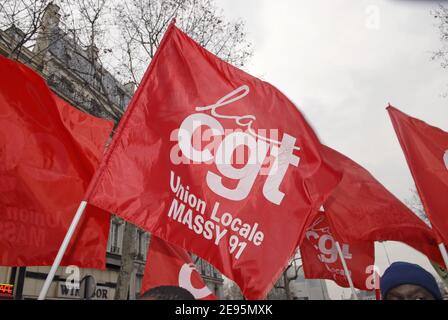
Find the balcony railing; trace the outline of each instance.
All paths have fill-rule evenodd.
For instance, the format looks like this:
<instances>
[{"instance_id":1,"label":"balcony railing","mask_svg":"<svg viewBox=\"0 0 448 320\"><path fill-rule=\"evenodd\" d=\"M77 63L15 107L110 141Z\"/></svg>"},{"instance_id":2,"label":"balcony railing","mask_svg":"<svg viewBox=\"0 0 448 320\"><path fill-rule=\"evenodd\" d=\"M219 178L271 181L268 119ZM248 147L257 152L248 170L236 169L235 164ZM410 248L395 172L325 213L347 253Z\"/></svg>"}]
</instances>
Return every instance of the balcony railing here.
<instances>
[{"instance_id":1,"label":"balcony railing","mask_svg":"<svg viewBox=\"0 0 448 320\"><path fill-rule=\"evenodd\" d=\"M121 248L117 246L111 246L110 253L119 254L121 254Z\"/></svg>"}]
</instances>

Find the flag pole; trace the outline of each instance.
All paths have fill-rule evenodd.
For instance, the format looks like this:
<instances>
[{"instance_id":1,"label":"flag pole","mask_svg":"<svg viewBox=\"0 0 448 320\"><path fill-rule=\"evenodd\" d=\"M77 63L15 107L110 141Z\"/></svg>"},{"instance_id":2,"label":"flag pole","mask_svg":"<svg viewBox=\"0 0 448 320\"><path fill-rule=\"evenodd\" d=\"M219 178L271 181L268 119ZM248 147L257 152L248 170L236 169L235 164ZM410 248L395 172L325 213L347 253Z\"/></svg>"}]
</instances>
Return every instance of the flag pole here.
<instances>
[{"instance_id":1,"label":"flag pole","mask_svg":"<svg viewBox=\"0 0 448 320\"><path fill-rule=\"evenodd\" d=\"M64 239L51 268L39 295L38 300L44 300L57 270L59 266L72 237L83 214L85 210L87 203L86 201L82 201L76 213L66 234Z\"/></svg>"},{"instance_id":2,"label":"flag pole","mask_svg":"<svg viewBox=\"0 0 448 320\"><path fill-rule=\"evenodd\" d=\"M439 245L439 249L443 258L445 265L446 270L448 271L448 254L445 246L444 243L440 243Z\"/></svg>"},{"instance_id":3,"label":"flag pole","mask_svg":"<svg viewBox=\"0 0 448 320\"><path fill-rule=\"evenodd\" d=\"M355 290L354 285L347 266L346 262L341 249L340 245L338 241L335 241L335 244L340 258L344 269L345 274L351 289L352 293L354 296L355 300L359 300L359 299Z\"/></svg>"},{"instance_id":4,"label":"flag pole","mask_svg":"<svg viewBox=\"0 0 448 320\"><path fill-rule=\"evenodd\" d=\"M386 256L389 266L391 265L391 261L389 255L384 241L381 241L381 243L385 252Z\"/></svg>"}]
</instances>

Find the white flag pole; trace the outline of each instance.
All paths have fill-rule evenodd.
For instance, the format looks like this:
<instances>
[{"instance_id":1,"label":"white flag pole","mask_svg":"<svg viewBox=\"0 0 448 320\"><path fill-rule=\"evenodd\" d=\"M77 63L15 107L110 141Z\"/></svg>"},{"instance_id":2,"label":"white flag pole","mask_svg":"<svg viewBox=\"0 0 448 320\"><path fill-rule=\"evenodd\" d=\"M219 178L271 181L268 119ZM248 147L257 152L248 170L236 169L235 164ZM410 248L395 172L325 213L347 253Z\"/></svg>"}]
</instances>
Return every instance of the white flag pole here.
<instances>
[{"instance_id":1,"label":"white flag pole","mask_svg":"<svg viewBox=\"0 0 448 320\"><path fill-rule=\"evenodd\" d=\"M439 245L439 249L443 258L445 265L446 270L448 271L448 254L445 246L444 243L440 243Z\"/></svg>"},{"instance_id":2,"label":"white flag pole","mask_svg":"<svg viewBox=\"0 0 448 320\"><path fill-rule=\"evenodd\" d=\"M85 210L87 203L86 201L82 201L75 215L67 232L60 248L54 261L52 266L39 295L38 300L44 300L57 270L59 266L72 237L83 214Z\"/></svg>"},{"instance_id":3,"label":"white flag pole","mask_svg":"<svg viewBox=\"0 0 448 320\"><path fill-rule=\"evenodd\" d=\"M341 249L340 245L338 241L335 241L335 244L340 258L344 269L345 274L351 289L352 293L354 296L355 300L359 300L359 299L355 290L354 285L347 266L346 262Z\"/></svg>"}]
</instances>

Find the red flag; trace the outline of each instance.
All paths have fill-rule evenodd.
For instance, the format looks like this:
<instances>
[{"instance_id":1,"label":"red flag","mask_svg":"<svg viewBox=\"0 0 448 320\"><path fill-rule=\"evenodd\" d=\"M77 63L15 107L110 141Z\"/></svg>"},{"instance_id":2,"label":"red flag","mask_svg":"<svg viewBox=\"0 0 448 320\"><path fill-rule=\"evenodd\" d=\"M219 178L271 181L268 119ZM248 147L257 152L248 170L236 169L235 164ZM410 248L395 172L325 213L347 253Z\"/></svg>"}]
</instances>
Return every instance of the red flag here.
<instances>
[{"instance_id":1,"label":"red flag","mask_svg":"<svg viewBox=\"0 0 448 320\"><path fill-rule=\"evenodd\" d=\"M143 294L149 289L160 286L179 286L189 291L198 300L216 300L216 297L205 284L201 276L197 270L189 254L184 250L168 243L152 235L150 244L148 248L147 260L142 285L140 292Z\"/></svg>"},{"instance_id":2,"label":"red flag","mask_svg":"<svg viewBox=\"0 0 448 320\"><path fill-rule=\"evenodd\" d=\"M42 266L51 265L62 242L78 206L84 194L102 155L104 145L111 131L113 123L84 114L57 97L51 92L42 78L29 68L0 56L0 106L0 266ZM94 207L89 207L62 261L62 265L74 265L85 267L104 269L110 215Z\"/></svg>"},{"instance_id":3,"label":"red flag","mask_svg":"<svg viewBox=\"0 0 448 320\"><path fill-rule=\"evenodd\" d=\"M238 284L247 298L254 299L264 298L293 254L304 233L305 222L309 214L319 208L323 198L333 187L334 173L325 172L320 156L320 145L315 135L301 114L287 98L272 86L251 76L224 62L202 48L172 24L167 33L120 125L118 131L93 183L87 201L97 206L117 214L144 229L205 259ZM330 183L316 185L315 175Z\"/></svg>"},{"instance_id":4,"label":"red flag","mask_svg":"<svg viewBox=\"0 0 448 320\"><path fill-rule=\"evenodd\" d=\"M300 250L301 254L305 278L310 279L326 279L335 281L340 287L350 287L339 255L336 246L336 241L324 212L319 212L310 225L306 233L305 238L300 246ZM372 290L372 285L370 279L372 275L368 268L374 265L374 245L372 241L347 244L339 242L352 280L355 287L362 290Z\"/></svg>"},{"instance_id":5,"label":"red flag","mask_svg":"<svg viewBox=\"0 0 448 320\"><path fill-rule=\"evenodd\" d=\"M409 209L380 183L365 169L353 161L329 147L324 147L324 160L335 169L343 172L343 176L338 186L325 203L324 207L326 211L332 230L341 241L348 243L360 241L398 241L406 243L438 263L443 263L437 244L436 238L432 230Z\"/></svg>"},{"instance_id":6,"label":"red flag","mask_svg":"<svg viewBox=\"0 0 448 320\"><path fill-rule=\"evenodd\" d=\"M70 132L74 142L81 149L83 154L95 169L97 168L105 150L105 146L113 127L113 121L98 118L83 112L72 106L64 100L53 93L52 95L58 109L60 117L66 129Z\"/></svg>"},{"instance_id":7,"label":"red flag","mask_svg":"<svg viewBox=\"0 0 448 320\"><path fill-rule=\"evenodd\" d=\"M375 290L375 299L378 300L382 300L381 293L380 289L378 288L376 289Z\"/></svg>"},{"instance_id":8,"label":"red flag","mask_svg":"<svg viewBox=\"0 0 448 320\"><path fill-rule=\"evenodd\" d=\"M444 243L448 246L448 146L448 133L438 128L431 126L420 120L411 117L405 114L390 105L387 109L391 118L396 133L404 153L426 213L431 222L433 228Z\"/></svg>"}]
</instances>

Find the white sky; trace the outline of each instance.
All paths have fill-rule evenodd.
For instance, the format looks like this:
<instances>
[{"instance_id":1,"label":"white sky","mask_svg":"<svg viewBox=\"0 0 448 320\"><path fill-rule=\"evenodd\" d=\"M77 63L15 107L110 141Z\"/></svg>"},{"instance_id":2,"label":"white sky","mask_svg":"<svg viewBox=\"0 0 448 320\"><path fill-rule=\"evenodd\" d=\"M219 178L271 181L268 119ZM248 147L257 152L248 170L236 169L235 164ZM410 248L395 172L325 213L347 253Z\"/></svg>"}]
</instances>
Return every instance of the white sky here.
<instances>
[{"instance_id":1,"label":"white sky","mask_svg":"<svg viewBox=\"0 0 448 320\"><path fill-rule=\"evenodd\" d=\"M273 84L289 97L299 108L318 134L322 142L345 154L366 168L395 195L402 200L408 199L414 184L385 108L389 102L403 111L442 129L448 131L448 99L441 96L448 91L448 71L441 68L438 62L431 61L431 53L441 47L436 21L429 11L437 6L437 2L429 1L377 0L275 0L216 0L217 5L223 8L225 16L231 19L241 18L245 20L249 40L254 44L254 56L246 69L249 73ZM407 261L420 264L431 272L435 273L425 257L412 249L398 243L387 243L387 250L392 261ZM383 245L376 245L377 264L383 272L388 265ZM339 300L344 293L346 298L350 293L329 282L330 297Z\"/></svg>"}]
</instances>

